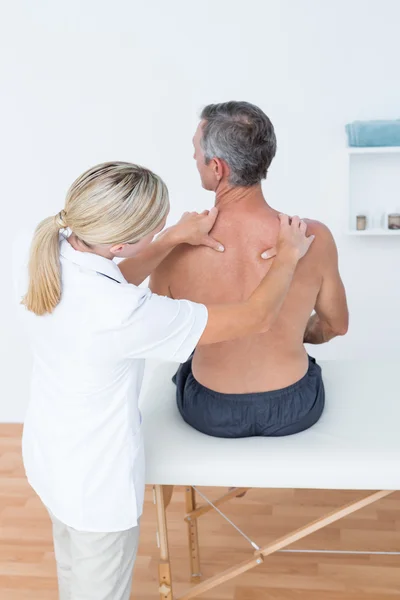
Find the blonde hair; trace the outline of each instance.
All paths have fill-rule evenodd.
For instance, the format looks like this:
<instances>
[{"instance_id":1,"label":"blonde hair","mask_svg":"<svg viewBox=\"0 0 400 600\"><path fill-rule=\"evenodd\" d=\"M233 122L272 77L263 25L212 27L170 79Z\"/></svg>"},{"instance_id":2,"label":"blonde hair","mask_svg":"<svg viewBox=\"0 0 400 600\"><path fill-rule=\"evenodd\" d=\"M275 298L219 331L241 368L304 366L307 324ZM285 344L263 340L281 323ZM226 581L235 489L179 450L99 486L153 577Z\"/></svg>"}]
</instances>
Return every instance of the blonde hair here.
<instances>
[{"instance_id":1,"label":"blonde hair","mask_svg":"<svg viewBox=\"0 0 400 600\"><path fill-rule=\"evenodd\" d=\"M147 169L133 164L121 162L114 162L101 164L88 170L73 183L67 194L65 208L54 217L48 217L37 226L31 247L29 265L29 285L27 293L22 302L28 310L38 315L50 314L61 300L61 273L59 249L59 231L68 228L82 241L88 245L114 245L122 243L134 244L160 226L169 211L168 189L162 179Z\"/></svg>"}]
</instances>

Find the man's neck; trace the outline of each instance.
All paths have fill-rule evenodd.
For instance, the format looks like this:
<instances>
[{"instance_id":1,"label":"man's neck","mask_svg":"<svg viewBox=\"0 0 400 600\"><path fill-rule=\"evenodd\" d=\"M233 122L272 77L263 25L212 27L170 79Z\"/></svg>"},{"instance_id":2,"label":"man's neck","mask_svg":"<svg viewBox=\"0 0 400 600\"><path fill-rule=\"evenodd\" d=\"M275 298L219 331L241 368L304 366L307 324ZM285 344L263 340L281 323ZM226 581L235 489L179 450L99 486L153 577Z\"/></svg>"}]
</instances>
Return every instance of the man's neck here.
<instances>
[{"instance_id":1,"label":"man's neck","mask_svg":"<svg viewBox=\"0 0 400 600\"><path fill-rule=\"evenodd\" d=\"M263 207L264 208L269 207L263 195L262 189L260 184L253 186L246 187L236 186L230 186L226 184L221 186L216 190L215 205L219 210L220 212L226 209L233 210L245 210L247 211Z\"/></svg>"}]
</instances>

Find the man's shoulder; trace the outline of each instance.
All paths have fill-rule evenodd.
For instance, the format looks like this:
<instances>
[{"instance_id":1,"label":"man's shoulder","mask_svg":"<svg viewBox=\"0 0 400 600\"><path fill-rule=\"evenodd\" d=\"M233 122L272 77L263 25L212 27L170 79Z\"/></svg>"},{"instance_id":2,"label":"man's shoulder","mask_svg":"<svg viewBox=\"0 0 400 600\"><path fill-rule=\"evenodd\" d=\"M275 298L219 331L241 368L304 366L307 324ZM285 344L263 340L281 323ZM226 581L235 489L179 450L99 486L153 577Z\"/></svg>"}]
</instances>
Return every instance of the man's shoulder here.
<instances>
[{"instance_id":1,"label":"man's shoulder","mask_svg":"<svg viewBox=\"0 0 400 600\"><path fill-rule=\"evenodd\" d=\"M303 219L307 224L307 235L315 235L315 240L314 244L318 245L320 247L328 247L334 244L334 238L332 233L328 226L320 221L312 219L305 218Z\"/></svg>"},{"instance_id":2,"label":"man's shoulder","mask_svg":"<svg viewBox=\"0 0 400 600\"><path fill-rule=\"evenodd\" d=\"M337 250L335 241L331 231L327 225L317 220L303 218L303 219L307 224L307 235L314 235L315 239L312 245L309 253L309 257L314 260L323 267L334 262L337 258Z\"/></svg>"},{"instance_id":3,"label":"man's shoulder","mask_svg":"<svg viewBox=\"0 0 400 600\"><path fill-rule=\"evenodd\" d=\"M332 234L330 230L327 225L326 226L323 222L313 219L307 218L303 218L303 219L307 224L307 231L313 235L317 234L328 237L328 236L332 236Z\"/></svg>"}]
</instances>

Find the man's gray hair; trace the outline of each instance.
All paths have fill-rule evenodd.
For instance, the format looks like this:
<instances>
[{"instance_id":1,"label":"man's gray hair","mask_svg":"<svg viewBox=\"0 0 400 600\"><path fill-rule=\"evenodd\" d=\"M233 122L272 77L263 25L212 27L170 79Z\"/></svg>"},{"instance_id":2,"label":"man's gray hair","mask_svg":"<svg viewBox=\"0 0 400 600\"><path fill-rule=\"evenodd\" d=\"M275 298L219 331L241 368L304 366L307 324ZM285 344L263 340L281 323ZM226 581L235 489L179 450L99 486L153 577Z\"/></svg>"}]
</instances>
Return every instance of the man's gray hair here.
<instances>
[{"instance_id":1,"label":"man's gray hair","mask_svg":"<svg viewBox=\"0 0 400 600\"><path fill-rule=\"evenodd\" d=\"M226 103L212 104L205 107L201 114L201 119L205 121L201 143L207 164L214 158L223 159L228 165L230 169L230 175L229 182L235 186L250 186L258 184L261 180L266 178L268 169L276 153L276 138L273 125L270 120L262 110L256 106L246 102L231 101Z\"/></svg>"}]
</instances>

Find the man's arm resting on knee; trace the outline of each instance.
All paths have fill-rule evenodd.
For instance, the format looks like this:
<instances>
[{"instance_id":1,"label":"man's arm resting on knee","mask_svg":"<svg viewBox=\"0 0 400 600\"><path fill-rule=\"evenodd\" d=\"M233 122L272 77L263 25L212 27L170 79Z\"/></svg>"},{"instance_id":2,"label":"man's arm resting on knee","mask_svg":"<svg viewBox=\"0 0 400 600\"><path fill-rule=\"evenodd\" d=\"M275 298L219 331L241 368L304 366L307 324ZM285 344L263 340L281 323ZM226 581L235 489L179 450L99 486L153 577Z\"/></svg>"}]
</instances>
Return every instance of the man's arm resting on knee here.
<instances>
[{"instance_id":1,"label":"man's arm resting on knee","mask_svg":"<svg viewBox=\"0 0 400 600\"><path fill-rule=\"evenodd\" d=\"M322 284L316 301L315 312L309 319L304 336L304 343L315 344L320 344L325 343L337 336L346 335L348 328L349 317L345 289L339 273L338 264L338 255L336 245L332 236L328 229L324 227L323 237L320 241L325 243L324 259L322 266Z\"/></svg>"}]
</instances>

